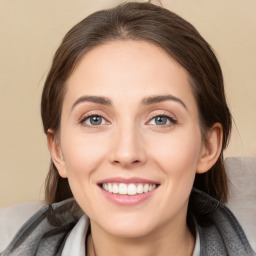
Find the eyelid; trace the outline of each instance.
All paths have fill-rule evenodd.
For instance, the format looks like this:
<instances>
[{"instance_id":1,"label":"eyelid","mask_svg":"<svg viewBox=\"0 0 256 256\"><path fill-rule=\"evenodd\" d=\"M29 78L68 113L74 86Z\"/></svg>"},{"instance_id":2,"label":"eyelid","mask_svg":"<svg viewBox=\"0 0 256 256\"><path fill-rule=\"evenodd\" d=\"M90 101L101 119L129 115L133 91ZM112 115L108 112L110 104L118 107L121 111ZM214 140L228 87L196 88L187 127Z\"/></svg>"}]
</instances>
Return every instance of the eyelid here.
<instances>
[{"instance_id":1,"label":"eyelid","mask_svg":"<svg viewBox=\"0 0 256 256\"><path fill-rule=\"evenodd\" d=\"M158 112L155 111L149 115L147 123L148 123L153 119L159 116L168 118L168 120L172 123L168 125L161 125L164 126L170 126L177 123L178 122L177 118L173 115L164 111Z\"/></svg>"},{"instance_id":2,"label":"eyelid","mask_svg":"<svg viewBox=\"0 0 256 256\"><path fill-rule=\"evenodd\" d=\"M99 114L98 112L90 111L90 112L85 114L79 119L79 123L87 127L98 128L101 126L104 126L110 124L109 118L106 118L104 114ZM105 124L95 125L93 125L85 124L85 120L91 117L92 117L95 116L102 117L106 122Z\"/></svg>"}]
</instances>

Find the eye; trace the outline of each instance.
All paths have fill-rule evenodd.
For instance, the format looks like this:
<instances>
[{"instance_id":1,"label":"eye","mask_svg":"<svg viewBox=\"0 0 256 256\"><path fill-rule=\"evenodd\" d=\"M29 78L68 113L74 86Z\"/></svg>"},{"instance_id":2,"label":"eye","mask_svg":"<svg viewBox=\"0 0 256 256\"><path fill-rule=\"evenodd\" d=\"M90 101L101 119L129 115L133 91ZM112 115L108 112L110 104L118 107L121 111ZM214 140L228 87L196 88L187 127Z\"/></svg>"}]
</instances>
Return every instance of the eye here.
<instances>
[{"instance_id":1,"label":"eye","mask_svg":"<svg viewBox=\"0 0 256 256\"><path fill-rule=\"evenodd\" d=\"M91 115L86 117L81 120L81 123L88 126L97 126L107 124L107 121L102 116L98 115Z\"/></svg>"},{"instance_id":2,"label":"eye","mask_svg":"<svg viewBox=\"0 0 256 256\"><path fill-rule=\"evenodd\" d=\"M165 125L169 125L173 123L174 124L178 122L171 117L166 115L159 115L157 116L156 116L149 121L149 124L152 125L157 125L161 126Z\"/></svg>"}]
</instances>

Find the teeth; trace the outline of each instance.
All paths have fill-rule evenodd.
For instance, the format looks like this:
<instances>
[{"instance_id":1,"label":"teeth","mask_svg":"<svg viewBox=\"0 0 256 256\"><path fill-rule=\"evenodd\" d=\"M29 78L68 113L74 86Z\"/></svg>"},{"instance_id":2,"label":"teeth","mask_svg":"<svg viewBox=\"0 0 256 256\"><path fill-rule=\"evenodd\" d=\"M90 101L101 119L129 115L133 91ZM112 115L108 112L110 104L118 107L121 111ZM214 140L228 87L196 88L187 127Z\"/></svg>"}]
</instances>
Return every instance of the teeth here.
<instances>
[{"instance_id":1,"label":"teeth","mask_svg":"<svg viewBox=\"0 0 256 256\"><path fill-rule=\"evenodd\" d=\"M149 185L147 184L145 184L143 188L144 193L147 193L149 189Z\"/></svg>"},{"instance_id":2,"label":"teeth","mask_svg":"<svg viewBox=\"0 0 256 256\"><path fill-rule=\"evenodd\" d=\"M141 184L139 184L137 188L137 193L139 194L143 193L143 185Z\"/></svg>"},{"instance_id":3,"label":"teeth","mask_svg":"<svg viewBox=\"0 0 256 256\"><path fill-rule=\"evenodd\" d=\"M111 193L125 195L133 195L145 193L149 192L155 189L156 188L156 184L126 184L122 183L118 184L114 183L106 183L102 185L102 187L103 189Z\"/></svg>"},{"instance_id":4,"label":"teeth","mask_svg":"<svg viewBox=\"0 0 256 256\"><path fill-rule=\"evenodd\" d=\"M136 187L134 184L129 184L128 187L128 195L133 195L137 194Z\"/></svg>"},{"instance_id":5,"label":"teeth","mask_svg":"<svg viewBox=\"0 0 256 256\"><path fill-rule=\"evenodd\" d=\"M117 194L119 191L118 185L116 184L114 184L113 187L113 193Z\"/></svg>"},{"instance_id":6,"label":"teeth","mask_svg":"<svg viewBox=\"0 0 256 256\"><path fill-rule=\"evenodd\" d=\"M109 182L108 186L108 190L111 194L113 192L112 187L112 186Z\"/></svg>"},{"instance_id":7,"label":"teeth","mask_svg":"<svg viewBox=\"0 0 256 256\"><path fill-rule=\"evenodd\" d=\"M128 191L126 184L121 184L123 183L119 184L119 194L123 194L123 195L127 194L127 189Z\"/></svg>"}]
</instances>

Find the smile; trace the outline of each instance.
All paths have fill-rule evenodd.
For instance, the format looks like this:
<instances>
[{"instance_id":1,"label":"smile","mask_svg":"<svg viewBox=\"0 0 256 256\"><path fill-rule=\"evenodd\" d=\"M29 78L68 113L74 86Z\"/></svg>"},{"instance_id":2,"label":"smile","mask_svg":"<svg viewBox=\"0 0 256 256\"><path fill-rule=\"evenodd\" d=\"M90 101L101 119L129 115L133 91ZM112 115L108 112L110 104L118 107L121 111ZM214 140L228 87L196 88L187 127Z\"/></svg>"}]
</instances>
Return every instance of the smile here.
<instances>
[{"instance_id":1,"label":"smile","mask_svg":"<svg viewBox=\"0 0 256 256\"><path fill-rule=\"evenodd\" d=\"M123 206L130 206L138 204L151 199L161 185L158 181L150 180L138 177L122 178L124 177L112 177L102 180L98 181L97 184L106 199L110 201L115 204Z\"/></svg>"},{"instance_id":2,"label":"smile","mask_svg":"<svg viewBox=\"0 0 256 256\"><path fill-rule=\"evenodd\" d=\"M136 184L132 183L128 184L122 183L105 183L101 184L101 186L104 190L109 192L110 193L122 195L134 195L138 194L147 193L157 188L157 184L141 184L143 183Z\"/></svg>"}]
</instances>

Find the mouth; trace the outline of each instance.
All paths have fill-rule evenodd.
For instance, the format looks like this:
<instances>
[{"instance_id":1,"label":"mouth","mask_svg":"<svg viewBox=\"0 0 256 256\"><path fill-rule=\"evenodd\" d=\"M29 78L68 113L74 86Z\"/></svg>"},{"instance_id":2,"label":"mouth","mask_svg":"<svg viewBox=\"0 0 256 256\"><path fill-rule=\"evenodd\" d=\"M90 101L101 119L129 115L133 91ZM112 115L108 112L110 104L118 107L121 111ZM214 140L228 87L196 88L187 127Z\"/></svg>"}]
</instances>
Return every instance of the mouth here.
<instances>
[{"instance_id":1,"label":"mouth","mask_svg":"<svg viewBox=\"0 0 256 256\"><path fill-rule=\"evenodd\" d=\"M126 179L116 177L118 178L112 178L101 181L97 184L100 188L105 197L109 200L117 204L122 205L132 205L140 203L151 197L155 192L160 185L159 183L152 181L139 178L132 178Z\"/></svg>"},{"instance_id":2,"label":"mouth","mask_svg":"<svg viewBox=\"0 0 256 256\"><path fill-rule=\"evenodd\" d=\"M140 183L127 183L129 184L123 183L103 183L99 185L102 187L101 188L110 193L122 195L135 195L140 194L147 193L157 188L158 184Z\"/></svg>"}]
</instances>

